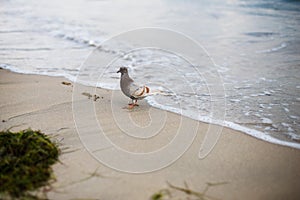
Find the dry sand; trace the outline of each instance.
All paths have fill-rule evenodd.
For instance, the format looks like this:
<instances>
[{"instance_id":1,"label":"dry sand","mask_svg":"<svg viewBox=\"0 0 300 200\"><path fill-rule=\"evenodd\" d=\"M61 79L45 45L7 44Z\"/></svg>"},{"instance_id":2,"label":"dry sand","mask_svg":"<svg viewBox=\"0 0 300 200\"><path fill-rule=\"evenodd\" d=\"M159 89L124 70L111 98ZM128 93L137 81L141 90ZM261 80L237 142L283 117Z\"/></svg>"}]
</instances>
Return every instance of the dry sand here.
<instances>
[{"instance_id":1,"label":"dry sand","mask_svg":"<svg viewBox=\"0 0 300 200\"><path fill-rule=\"evenodd\" d=\"M208 183L228 182L225 184L211 187L206 194L211 197L218 199L300 199L300 150L280 146L261 141L234 130L224 128L217 144L211 153L202 160L198 159L199 148L210 125L192 120L173 113L166 112L150 107L143 101L140 106L131 111L123 108L129 100L119 93L101 89L96 89L80 86L80 91L94 91L100 98L95 101L80 93L74 98L77 118L79 113L80 122L74 121L72 103L73 86L61 84L66 79L43 76L17 74L0 69L0 85L1 89L0 108L1 129L11 128L15 130L28 128L39 129L47 134L51 134L61 141L62 154L59 163L54 166L54 172L57 179L51 191L47 193L48 199L97 199L110 200L127 199L136 200L149 199L155 192L168 187L167 181L174 185L183 187L185 181L189 188L201 192ZM101 126L103 133L117 145L131 152L148 152L161 148L172 139L184 121L185 126L184 130L188 135L190 127L198 126L197 135L191 147L175 162L169 166L157 171L143 174L133 174L116 171L99 162L88 152L79 139L76 128L87 130L92 135L97 133L98 129L90 125L91 118L96 118ZM142 140L131 137L125 136L120 128L125 128L129 133L135 129L128 124L130 120L140 127L145 128L151 122L147 130L156 129L162 121L164 126L159 131L157 136ZM184 197L183 193L169 188L173 199ZM84 105L93 105L95 115L90 117ZM94 149L101 142L91 139L91 145ZM102 151L100 146L100 152L105 152L105 147ZM128 167L124 161L124 168ZM145 133L141 130L141 135Z\"/></svg>"}]
</instances>

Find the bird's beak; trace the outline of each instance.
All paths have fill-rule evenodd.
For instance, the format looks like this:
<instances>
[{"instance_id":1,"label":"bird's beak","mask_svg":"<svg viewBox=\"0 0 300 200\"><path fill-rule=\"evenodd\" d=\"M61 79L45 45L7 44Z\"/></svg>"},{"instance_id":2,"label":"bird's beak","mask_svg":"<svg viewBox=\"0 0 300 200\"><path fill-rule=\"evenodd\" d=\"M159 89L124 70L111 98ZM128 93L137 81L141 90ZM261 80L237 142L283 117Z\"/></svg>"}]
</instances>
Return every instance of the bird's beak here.
<instances>
[{"instance_id":1,"label":"bird's beak","mask_svg":"<svg viewBox=\"0 0 300 200\"><path fill-rule=\"evenodd\" d=\"M120 73L120 70L118 70L117 73Z\"/></svg>"}]
</instances>

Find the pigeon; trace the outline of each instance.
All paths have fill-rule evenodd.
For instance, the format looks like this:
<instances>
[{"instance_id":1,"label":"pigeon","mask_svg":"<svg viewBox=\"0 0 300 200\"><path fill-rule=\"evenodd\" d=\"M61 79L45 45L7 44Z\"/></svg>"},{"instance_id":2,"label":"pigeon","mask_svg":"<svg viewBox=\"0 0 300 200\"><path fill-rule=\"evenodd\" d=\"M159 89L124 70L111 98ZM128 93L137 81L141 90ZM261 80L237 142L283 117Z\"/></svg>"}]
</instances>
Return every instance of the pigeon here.
<instances>
[{"instance_id":1,"label":"pigeon","mask_svg":"<svg viewBox=\"0 0 300 200\"><path fill-rule=\"evenodd\" d=\"M117 72L117 73L121 73L121 77L120 82L121 91L128 97L132 100L132 103L128 104L130 107L128 108L133 108L134 106L138 106L137 101L140 100L141 100L148 96L153 95L160 93L159 91L150 91L150 88L144 85L145 86L139 86L134 83L133 79L131 79L128 73L128 69L125 67L120 67L120 68Z\"/></svg>"}]
</instances>

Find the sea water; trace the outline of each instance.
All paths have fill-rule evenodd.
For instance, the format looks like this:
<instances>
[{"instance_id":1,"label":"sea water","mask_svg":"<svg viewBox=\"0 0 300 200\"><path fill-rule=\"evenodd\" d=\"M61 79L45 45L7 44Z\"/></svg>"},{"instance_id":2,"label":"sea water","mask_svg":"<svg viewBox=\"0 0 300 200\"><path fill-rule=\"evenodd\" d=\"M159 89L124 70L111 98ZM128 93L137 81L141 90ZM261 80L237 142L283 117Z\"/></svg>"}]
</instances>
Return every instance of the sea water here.
<instances>
[{"instance_id":1,"label":"sea water","mask_svg":"<svg viewBox=\"0 0 300 200\"><path fill-rule=\"evenodd\" d=\"M185 115L197 120L224 125L267 141L300 149L300 2L290 0L230 0L226 1L208 0L199 1L191 0L118 1L94 0L39 1L29 0L0 0L0 67L21 73L39 74L54 76L63 76L71 80L75 80L89 56L99 46L98 51L108 57L118 57L107 70L102 64L87 69L91 71L103 71L102 77L95 82L90 79L83 83L111 89L119 89L119 76L115 73L120 65L129 68L130 75L138 82L153 85L172 94L168 96L157 96L147 99L150 104L156 107ZM128 31L144 27L156 27L182 34L200 44L207 52L213 61L209 64L201 63L190 63L179 55L163 50L147 48L132 52L126 53L126 48L130 49L134 42L123 41L110 45L103 46L110 38ZM207 77L217 75L218 83L222 83L222 91L212 91L210 87L214 83Z\"/></svg>"}]
</instances>

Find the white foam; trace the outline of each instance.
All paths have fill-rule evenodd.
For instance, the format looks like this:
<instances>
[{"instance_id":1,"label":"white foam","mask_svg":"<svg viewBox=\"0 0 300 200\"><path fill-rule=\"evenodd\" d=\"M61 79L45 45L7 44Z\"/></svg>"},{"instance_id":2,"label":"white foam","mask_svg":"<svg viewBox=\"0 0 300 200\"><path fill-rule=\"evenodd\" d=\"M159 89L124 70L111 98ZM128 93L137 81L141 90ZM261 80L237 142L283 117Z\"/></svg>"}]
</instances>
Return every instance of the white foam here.
<instances>
[{"instance_id":1,"label":"white foam","mask_svg":"<svg viewBox=\"0 0 300 200\"><path fill-rule=\"evenodd\" d=\"M287 43L284 42L282 43L278 46L273 48L257 51L255 52L257 53L268 53L275 52L287 47Z\"/></svg>"},{"instance_id":2,"label":"white foam","mask_svg":"<svg viewBox=\"0 0 300 200\"><path fill-rule=\"evenodd\" d=\"M267 124L272 124L273 123L271 119L267 118L261 118L262 122L262 123Z\"/></svg>"},{"instance_id":3,"label":"white foam","mask_svg":"<svg viewBox=\"0 0 300 200\"><path fill-rule=\"evenodd\" d=\"M245 127L239 125L231 122L225 122L225 127L227 124L227 127L243 132L249 135L265 141L276 144L280 145L287 146L295 148L300 149L300 144L298 143L289 142L280 140L271 136L266 133Z\"/></svg>"},{"instance_id":4,"label":"white foam","mask_svg":"<svg viewBox=\"0 0 300 200\"><path fill-rule=\"evenodd\" d=\"M228 101L235 103L242 101L239 99L231 99Z\"/></svg>"},{"instance_id":5,"label":"white foam","mask_svg":"<svg viewBox=\"0 0 300 200\"><path fill-rule=\"evenodd\" d=\"M289 132L289 136L294 140L300 140L300 136L296 134L293 132Z\"/></svg>"},{"instance_id":6,"label":"white foam","mask_svg":"<svg viewBox=\"0 0 300 200\"><path fill-rule=\"evenodd\" d=\"M259 104L260 109L261 108L265 108L265 106L263 104Z\"/></svg>"},{"instance_id":7,"label":"white foam","mask_svg":"<svg viewBox=\"0 0 300 200\"><path fill-rule=\"evenodd\" d=\"M292 119L299 119L299 117L298 116L290 115L289 117Z\"/></svg>"},{"instance_id":8,"label":"white foam","mask_svg":"<svg viewBox=\"0 0 300 200\"><path fill-rule=\"evenodd\" d=\"M290 125L286 123L282 122L281 125L285 127L290 127Z\"/></svg>"},{"instance_id":9,"label":"white foam","mask_svg":"<svg viewBox=\"0 0 300 200\"><path fill-rule=\"evenodd\" d=\"M216 120L206 116L199 116L199 114L191 113L183 113L182 110L162 105L156 102L154 98L147 98L147 102L152 106L161 109L172 112L191 118L195 120L202 121L202 122L214 124L230 128L234 130L240 131L256 138L272 143L284 146L288 146L294 148L300 149L300 144L281 140L278 139L273 137L267 133L256 130L246 127L240 125L229 121L221 120ZM267 118L262 118L264 123L270 123L274 127L276 127L276 125L272 124L272 122L273 121Z\"/></svg>"},{"instance_id":10,"label":"white foam","mask_svg":"<svg viewBox=\"0 0 300 200\"><path fill-rule=\"evenodd\" d=\"M271 127L266 127L264 130L266 131L271 130Z\"/></svg>"}]
</instances>

